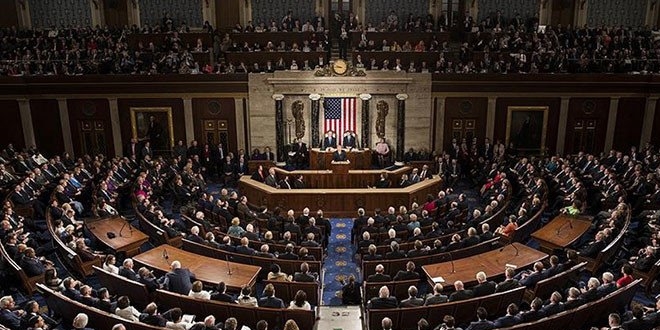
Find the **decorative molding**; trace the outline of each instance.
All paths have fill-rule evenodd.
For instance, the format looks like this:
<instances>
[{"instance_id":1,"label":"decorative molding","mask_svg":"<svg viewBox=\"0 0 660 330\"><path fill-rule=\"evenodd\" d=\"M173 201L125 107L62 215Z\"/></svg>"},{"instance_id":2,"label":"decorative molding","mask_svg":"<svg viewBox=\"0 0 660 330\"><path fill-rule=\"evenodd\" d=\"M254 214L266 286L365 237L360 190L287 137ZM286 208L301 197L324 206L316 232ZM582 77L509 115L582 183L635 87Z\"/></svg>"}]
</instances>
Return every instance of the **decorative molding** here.
<instances>
[{"instance_id":1,"label":"decorative molding","mask_svg":"<svg viewBox=\"0 0 660 330\"><path fill-rule=\"evenodd\" d=\"M313 101L317 101L320 100L321 96L320 94L314 93L313 94L309 94L309 99Z\"/></svg>"},{"instance_id":2,"label":"decorative molding","mask_svg":"<svg viewBox=\"0 0 660 330\"><path fill-rule=\"evenodd\" d=\"M284 99L284 95L282 94L273 94L272 96L273 100L278 101L282 101Z\"/></svg>"},{"instance_id":3,"label":"decorative molding","mask_svg":"<svg viewBox=\"0 0 660 330\"><path fill-rule=\"evenodd\" d=\"M372 95L371 94L363 93L365 94L360 94L359 97L361 100L366 101L370 100L372 97Z\"/></svg>"},{"instance_id":4,"label":"decorative molding","mask_svg":"<svg viewBox=\"0 0 660 330\"><path fill-rule=\"evenodd\" d=\"M397 94L396 97L396 99L400 101L404 101L408 99L409 95L407 94Z\"/></svg>"}]
</instances>

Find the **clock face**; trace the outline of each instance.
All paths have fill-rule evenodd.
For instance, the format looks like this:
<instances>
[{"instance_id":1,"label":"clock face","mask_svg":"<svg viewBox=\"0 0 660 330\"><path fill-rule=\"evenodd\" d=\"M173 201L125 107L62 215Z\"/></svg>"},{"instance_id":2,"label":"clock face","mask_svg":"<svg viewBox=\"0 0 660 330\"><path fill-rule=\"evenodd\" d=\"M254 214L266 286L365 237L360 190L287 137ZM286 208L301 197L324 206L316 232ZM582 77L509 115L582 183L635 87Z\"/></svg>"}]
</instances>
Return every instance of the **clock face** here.
<instances>
[{"instance_id":1,"label":"clock face","mask_svg":"<svg viewBox=\"0 0 660 330\"><path fill-rule=\"evenodd\" d=\"M336 74L341 75L345 74L347 72L348 68L348 63L345 61L341 59L337 59L336 61L335 59L333 66L333 70Z\"/></svg>"}]
</instances>

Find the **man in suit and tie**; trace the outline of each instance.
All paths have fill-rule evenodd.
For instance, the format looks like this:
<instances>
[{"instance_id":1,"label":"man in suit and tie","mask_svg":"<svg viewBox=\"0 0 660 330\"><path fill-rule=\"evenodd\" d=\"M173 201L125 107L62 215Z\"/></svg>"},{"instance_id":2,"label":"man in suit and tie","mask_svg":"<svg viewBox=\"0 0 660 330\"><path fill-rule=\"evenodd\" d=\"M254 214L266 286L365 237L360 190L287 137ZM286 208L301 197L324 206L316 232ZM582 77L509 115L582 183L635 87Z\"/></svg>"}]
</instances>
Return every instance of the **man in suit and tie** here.
<instances>
[{"instance_id":1,"label":"man in suit and tie","mask_svg":"<svg viewBox=\"0 0 660 330\"><path fill-rule=\"evenodd\" d=\"M125 157L129 157L134 156L137 158L139 158L140 151L138 143L137 138L133 137L132 139L131 137L130 143L126 146L125 153Z\"/></svg>"},{"instance_id":2,"label":"man in suit and tie","mask_svg":"<svg viewBox=\"0 0 660 330\"><path fill-rule=\"evenodd\" d=\"M296 167L297 168L302 169L308 161L308 151L307 146L300 138L292 145L291 150L293 153L293 161Z\"/></svg>"},{"instance_id":3,"label":"man in suit and tie","mask_svg":"<svg viewBox=\"0 0 660 330\"><path fill-rule=\"evenodd\" d=\"M487 320L488 314L487 310L483 307L479 307L476 312L478 320L470 323L470 324L466 330L487 330L494 329L495 327L492 321Z\"/></svg>"},{"instance_id":4,"label":"man in suit and tie","mask_svg":"<svg viewBox=\"0 0 660 330\"><path fill-rule=\"evenodd\" d=\"M376 273L371 275L367 277L367 282L390 282L392 278L388 275L384 274L384 267L382 264L378 264L375 269Z\"/></svg>"},{"instance_id":5,"label":"man in suit and tie","mask_svg":"<svg viewBox=\"0 0 660 330\"><path fill-rule=\"evenodd\" d=\"M26 312L19 309L15 309L15 302L12 296L8 295L0 298L0 324L1 324L13 330L16 329L21 329L21 316Z\"/></svg>"},{"instance_id":6,"label":"man in suit and tie","mask_svg":"<svg viewBox=\"0 0 660 330\"><path fill-rule=\"evenodd\" d=\"M151 147L151 142L147 141L146 141L141 151L140 155L140 159L143 159L147 157L145 156L149 156L151 158L153 158L153 153Z\"/></svg>"},{"instance_id":7,"label":"man in suit and tie","mask_svg":"<svg viewBox=\"0 0 660 330\"><path fill-rule=\"evenodd\" d=\"M411 285L408 290L409 298L405 299L400 302L399 307L405 308L406 307L416 307L423 306L424 304L424 299L420 298L417 297L418 291L418 289L413 285Z\"/></svg>"},{"instance_id":8,"label":"man in suit and tie","mask_svg":"<svg viewBox=\"0 0 660 330\"><path fill-rule=\"evenodd\" d=\"M178 293L184 295L188 295L192 288L192 282L196 280L195 276L190 270L185 268L181 268L181 264L178 260L174 260L171 265L171 271L168 273L166 275L168 286L168 290L172 292Z\"/></svg>"},{"instance_id":9,"label":"man in suit and tie","mask_svg":"<svg viewBox=\"0 0 660 330\"><path fill-rule=\"evenodd\" d=\"M488 281L485 272L481 271L476 274L476 278L479 284L472 288L475 297L479 297L489 295L495 293L496 289L496 283L492 281Z\"/></svg>"},{"instance_id":10,"label":"man in suit and tie","mask_svg":"<svg viewBox=\"0 0 660 330\"><path fill-rule=\"evenodd\" d=\"M318 276L316 274L310 273L309 269L309 265L307 262L303 262L300 267L300 272L296 272L293 276L293 281L296 282L313 282L317 281Z\"/></svg>"},{"instance_id":11,"label":"man in suit and tie","mask_svg":"<svg viewBox=\"0 0 660 330\"><path fill-rule=\"evenodd\" d=\"M414 262L410 261L408 261L406 265L406 271L402 270L398 271L394 278L394 281L401 281L408 280L419 279L419 275L415 270L415 266Z\"/></svg>"},{"instance_id":12,"label":"man in suit and tie","mask_svg":"<svg viewBox=\"0 0 660 330\"><path fill-rule=\"evenodd\" d=\"M391 297L389 290L387 286L382 286L379 291L379 296L371 299L368 303L367 308L372 309L381 309L398 308L398 303L396 297Z\"/></svg>"},{"instance_id":13,"label":"man in suit and tie","mask_svg":"<svg viewBox=\"0 0 660 330\"><path fill-rule=\"evenodd\" d=\"M490 142L489 138L485 138L484 143L481 154L484 159L489 160L491 160L493 157L493 147L491 143Z\"/></svg>"},{"instance_id":14,"label":"man in suit and tie","mask_svg":"<svg viewBox=\"0 0 660 330\"><path fill-rule=\"evenodd\" d=\"M323 147L324 149L333 148L337 148L337 140L333 131L327 131L323 140Z\"/></svg>"},{"instance_id":15,"label":"man in suit and tie","mask_svg":"<svg viewBox=\"0 0 660 330\"><path fill-rule=\"evenodd\" d=\"M348 148L355 148L357 147L357 143L355 133L351 131L345 131L342 143L343 147Z\"/></svg>"},{"instance_id":16,"label":"man in suit and tie","mask_svg":"<svg viewBox=\"0 0 660 330\"><path fill-rule=\"evenodd\" d=\"M603 232L596 233L594 241L590 242L578 252L580 255L586 257L594 257L606 246L606 242L604 240L604 236Z\"/></svg>"},{"instance_id":17,"label":"man in suit and tie","mask_svg":"<svg viewBox=\"0 0 660 330\"><path fill-rule=\"evenodd\" d=\"M271 152L271 150L269 146L266 146L263 153L262 158L264 160L275 161L275 156L273 152Z\"/></svg>"},{"instance_id":18,"label":"man in suit and tie","mask_svg":"<svg viewBox=\"0 0 660 330\"><path fill-rule=\"evenodd\" d=\"M268 169L269 175L265 178L264 183L272 187L277 188L278 188L278 182L275 174L275 170L274 167L272 167Z\"/></svg>"},{"instance_id":19,"label":"man in suit and tie","mask_svg":"<svg viewBox=\"0 0 660 330\"><path fill-rule=\"evenodd\" d=\"M496 286L496 291L494 292L503 292L508 291L512 289L514 289L520 286L519 282L515 279L514 280L515 274L515 269L509 267L505 269L505 277L506 277L505 281L501 282Z\"/></svg>"},{"instance_id":20,"label":"man in suit and tie","mask_svg":"<svg viewBox=\"0 0 660 330\"><path fill-rule=\"evenodd\" d=\"M345 151L343 149L341 145L340 144L337 148L337 149L333 154L333 161L338 162L342 162L347 161L347 155Z\"/></svg>"},{"instance_id":21,"label":"man in suit and tie","mask_svg":"<svg viewBox=\"0 0 660 330\"><path fill-rule=\"evenodd\" d=\"M464 289L464 285L462 281L458 280L454 283L455 291L450 296L448 302L454 301L465 300L474 297L473 291Z\"/></svg>"},{"instance_id":22,"label":"man in suit and tie","mask_svg":"<svg viewBox=\"0 0 660 330\"><path fill-rule=\"evenodd\" d=\"M279 298L275 297L275 287L271 284L267 284L263 292L264 295L258 301L259 307L278 308L285 308L284 302Z\"/></svg>"},{"instance_id":23,"label":"man in suit and tie","mask_svg":"<svg viewBox=\"0 0 660 330\"><path fill-rule=\"evenodd\" d=\"M446 295L442 294L443 288L442 284L438 283L436 283L433 290L433 294L430 294L426 299L425 304L426 306L444 303L448 301L448 297Z\"/></svg>"},{"instance_id":24,"label":"man in suit and tie","mask_svg":"<svg viewBox=\"0 0 660 330\"><path fill-rule=\"evenodd\" d=\"M126 258L123 262L121 267L119 268L118 275L122 276L126 278L134 281L138 281L139 280L138 276L134 270L133 271L134 264L132 259L130 258Z\"/></svg>"},{"instance_id":25,"label":"man in suit and tie","mask_svg":"<svg viewBox=\"0 0 660 330\"><path fill-rule=\"evenodd\" d=\"M432 178L432 174L430 170L429 169L428 165L423 165L421 172L420 170L419 179L420 177L419 181L423 181Z\"/></svg>"}]
</instances>

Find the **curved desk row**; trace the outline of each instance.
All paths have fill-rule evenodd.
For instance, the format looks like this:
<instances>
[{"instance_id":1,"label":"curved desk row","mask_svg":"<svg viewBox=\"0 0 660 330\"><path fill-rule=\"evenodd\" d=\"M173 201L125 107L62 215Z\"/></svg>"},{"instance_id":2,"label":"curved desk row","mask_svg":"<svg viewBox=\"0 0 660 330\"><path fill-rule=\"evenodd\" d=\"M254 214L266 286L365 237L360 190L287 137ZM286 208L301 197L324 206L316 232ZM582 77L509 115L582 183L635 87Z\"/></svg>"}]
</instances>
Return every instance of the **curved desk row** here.
<instances>
[{"instance_id":1,"label":"curved desk row","mask_svg":"<svg viewBox=\"0 0 660 330\"><path fill-rule=\"evenodd\" d=\"M411 172L412 168L408 166L404 166L395 170L390 171L386 170L357 170L349 169L350 164L338 163L334 164L330 164L330 169L326 170L303 170L289 171L279 168L274 169L279 180L285 176L289 176L292 185L297 176L302 175L305 183L305 187L314 189L343 188L366 188L374 186L380 177L381 173L386 173L392 188L397 187L403 174L407 174Z\"/></svg>"},{"instance_id":2,"label":"curved desk row","mask_svg":"<svg viewBox=\"0 0 660 330\"><path fill-rule=\"evenodd\" d=\"M428 194L435 196L440 188L442 180L437 177L403 188L377 189L360 188L356 189L276 189L252 179L248 176L242 176L239 181L239 190L248 197L249 203L259 206L264 206L271 210L278 206L285 210L291 208L299 210L308 206L311 210L323 209L325 217L351 217L357 215L357 209L361 207L370 213L377 208L381 208L385 212L388 205L397 207L402 205L409 207L414 202L421 204L425 202Z\"/></svg>"}]
</instances>

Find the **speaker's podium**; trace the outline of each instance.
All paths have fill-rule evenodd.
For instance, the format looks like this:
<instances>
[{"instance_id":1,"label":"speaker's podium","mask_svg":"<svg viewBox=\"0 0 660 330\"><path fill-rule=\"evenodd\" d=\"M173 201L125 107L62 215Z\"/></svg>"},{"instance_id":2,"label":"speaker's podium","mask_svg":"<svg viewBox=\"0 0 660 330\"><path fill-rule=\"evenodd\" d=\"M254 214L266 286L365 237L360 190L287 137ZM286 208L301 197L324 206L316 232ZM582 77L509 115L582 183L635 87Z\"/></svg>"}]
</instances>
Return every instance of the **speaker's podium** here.
<instances>
[{"instance_id":1,"label":"speaker's podium","mask_svg":"<svg viewBox=\"0 0 660 330\"><path fill-rule=\"evenodd\" d=\"M347 160L345 161L331 161L329 168L332 172L332 181L334 181L334 188L349 188L349 179L348 174L352 167L351 162Z\"/></svg>"}]
</instances>

